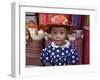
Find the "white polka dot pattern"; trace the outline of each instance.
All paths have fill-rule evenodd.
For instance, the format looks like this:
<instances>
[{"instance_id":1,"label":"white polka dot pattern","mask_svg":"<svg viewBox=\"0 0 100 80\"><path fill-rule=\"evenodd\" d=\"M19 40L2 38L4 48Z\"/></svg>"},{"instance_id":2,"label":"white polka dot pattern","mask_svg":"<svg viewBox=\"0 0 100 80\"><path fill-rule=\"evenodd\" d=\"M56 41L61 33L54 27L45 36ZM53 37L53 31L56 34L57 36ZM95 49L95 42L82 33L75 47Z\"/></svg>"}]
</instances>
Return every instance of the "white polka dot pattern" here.
<instances>
[{"instance_id":1,"label":"white polka dot pattern","mask_svg":"<svg viewBox=\"0 0 100 80\"><path fill-rule=\"evenodd\" d=\"M76 49L73 48L69 46L69 47L62 48L60 47L58 48L52 47L50 44L47 48L43 49L40 57L41 62L45 64L45 63L49 63L53 66L57 66L55 65L59 66L64 65L71 64L74 65L72 64L77 64L79 60L78 54L76 50Z\"/></svg>"}]
</instances>

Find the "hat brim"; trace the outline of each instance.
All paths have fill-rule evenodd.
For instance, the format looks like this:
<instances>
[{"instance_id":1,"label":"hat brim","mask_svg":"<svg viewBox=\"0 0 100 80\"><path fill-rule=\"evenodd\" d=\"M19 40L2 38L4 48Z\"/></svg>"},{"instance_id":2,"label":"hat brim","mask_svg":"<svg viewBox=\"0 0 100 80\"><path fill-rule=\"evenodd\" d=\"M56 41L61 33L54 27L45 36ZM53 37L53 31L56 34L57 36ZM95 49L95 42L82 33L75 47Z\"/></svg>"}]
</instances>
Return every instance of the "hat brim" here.
<instances>
[{"instance_id":1,"label":"hat brim","mask_svg":"<svg viewBox=\"0 0 100 80\"><path fill-rule=\"evenodd\" d=\"M48 29L49 28L54 27L61 27L72 28L72 26L68 25L63 25L59 24L61 25L57 24L47 24Z\"/></svg>"},{"instance_id":2,"label":"hat brim","mask_svg":"<svg viewBox=\"0 0 100 80\"><path fill-rule=\"evenodd\" d=\"M50 32L52 27L64 27L68 30L70 31L71 28L73 28L73 26L67 25L63 25L59 24L61 25L57 24L48 24L46 25L47 27L47 32L51 33Z\"/></svg>"}]
</instances>

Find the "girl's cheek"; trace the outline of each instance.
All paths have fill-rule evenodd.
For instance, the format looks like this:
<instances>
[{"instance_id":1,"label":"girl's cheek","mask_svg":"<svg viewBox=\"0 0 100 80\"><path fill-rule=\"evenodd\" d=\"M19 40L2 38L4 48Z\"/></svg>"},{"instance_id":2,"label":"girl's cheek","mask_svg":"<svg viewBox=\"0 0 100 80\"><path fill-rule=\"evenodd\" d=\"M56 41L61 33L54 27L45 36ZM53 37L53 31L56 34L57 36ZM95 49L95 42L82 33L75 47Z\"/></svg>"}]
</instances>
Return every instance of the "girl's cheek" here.
<instances>
[{"instance_id":1,"label":"girl's cheek","mask_svg":"<svg viewBox=\"0 0 100 80\"><path fill-rule=\"evenodd\" d=\"M60 35L58 36L62 39L66 38L65 37L64 33L63 35Z\"/></svg>"},{"instance_id":2,"label":"girl's cheek","mask_svg":"<svg viewBox=\"0 0 100 80\"><path fill-rule=\"evenodd\" d=\"M56 39L56 35L52 35L53 40L55 40Z\"/></svg>"}]
</instances>

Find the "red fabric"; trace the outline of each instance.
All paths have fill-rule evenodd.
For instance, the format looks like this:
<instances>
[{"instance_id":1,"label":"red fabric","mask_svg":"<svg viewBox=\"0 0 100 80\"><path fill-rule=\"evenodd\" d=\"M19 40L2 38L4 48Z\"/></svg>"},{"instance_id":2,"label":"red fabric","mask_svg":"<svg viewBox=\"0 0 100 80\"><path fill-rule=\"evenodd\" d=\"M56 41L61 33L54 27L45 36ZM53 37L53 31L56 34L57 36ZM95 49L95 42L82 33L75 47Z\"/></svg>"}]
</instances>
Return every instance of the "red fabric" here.
<instances>
[{"instance_id":1,"label":"red fabric","mask_svg":"<svg viewBox=\"0 0 100 80\"><path fill-rule=\"evenodd\" d=\"M85 64L89 64L90 62L90 45L89 47L90 43L89 41L90 41L89 37L90 39L89 30L84 29L84 59L83 63Z\"/></svg>"}]
</instances>

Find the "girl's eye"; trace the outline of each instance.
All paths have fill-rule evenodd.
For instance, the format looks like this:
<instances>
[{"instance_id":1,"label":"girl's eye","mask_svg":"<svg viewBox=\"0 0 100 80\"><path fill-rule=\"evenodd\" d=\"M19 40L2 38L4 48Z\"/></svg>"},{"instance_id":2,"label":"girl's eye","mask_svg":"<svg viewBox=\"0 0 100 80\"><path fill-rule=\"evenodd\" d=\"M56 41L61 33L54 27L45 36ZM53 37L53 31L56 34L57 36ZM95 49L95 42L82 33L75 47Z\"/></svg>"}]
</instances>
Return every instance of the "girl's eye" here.
<instances>
[{"instance_id":1,"label":"girl's eye","mask_svg":"<svg viewBox=\"0 0 100 80\"><path fill-rule=\"evenodd\" d=\"M60 32L60 34L64 34L64 32Z\"/></svg>"}]
</instances>

